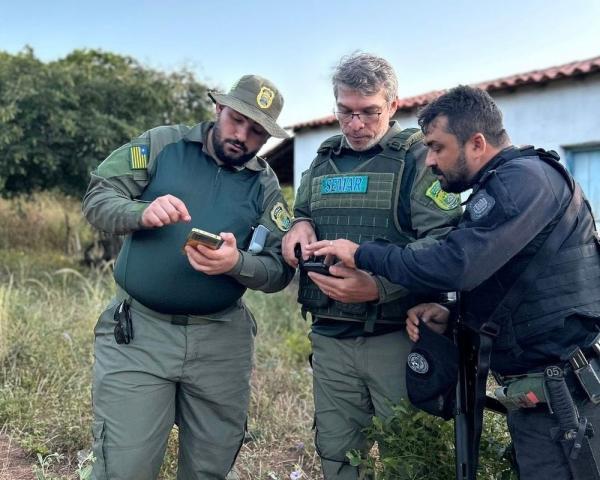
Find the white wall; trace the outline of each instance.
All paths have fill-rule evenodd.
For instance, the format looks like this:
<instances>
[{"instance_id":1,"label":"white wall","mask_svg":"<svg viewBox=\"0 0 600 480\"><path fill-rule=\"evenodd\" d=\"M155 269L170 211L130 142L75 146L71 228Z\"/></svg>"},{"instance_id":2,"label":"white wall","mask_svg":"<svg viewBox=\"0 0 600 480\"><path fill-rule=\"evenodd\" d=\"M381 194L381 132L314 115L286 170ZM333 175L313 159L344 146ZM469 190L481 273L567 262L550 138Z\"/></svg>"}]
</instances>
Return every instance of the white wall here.
<instances>
[{"instance_id":1,"label":"white wall","mask_svg":"<svg viewBox=\"0 0 600 480\"><path fill-rule=\"evenodd\" d=\"M537 147L556 150L564 160L565 156L564 147L593 143L600 144L600 73L580 79L567 79L553 82L544 86L537 85L521 87L510 93L497 93L493 95L504 116L504 123L514 145L532 144ZM321 142L330 136L340 132L336 124L334 127L322 127L296 133L294 144L294 186L298 187L302 172L308 168ZM417 126L415 112L401 112L395 117L403 128Z\"/></svg>"}]
</instances>

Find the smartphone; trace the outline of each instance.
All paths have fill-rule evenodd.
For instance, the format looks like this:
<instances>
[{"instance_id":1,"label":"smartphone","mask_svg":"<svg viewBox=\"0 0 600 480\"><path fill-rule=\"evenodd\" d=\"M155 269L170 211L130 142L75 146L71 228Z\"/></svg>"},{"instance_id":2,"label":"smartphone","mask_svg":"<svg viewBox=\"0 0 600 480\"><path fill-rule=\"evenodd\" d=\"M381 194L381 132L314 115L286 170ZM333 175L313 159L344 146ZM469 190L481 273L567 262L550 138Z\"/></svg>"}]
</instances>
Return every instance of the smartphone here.
<instances>
[{"instance_id":1,"label":"smartphone","mask_svg":"<svg viewBox=\"0 0 600 480\"><path fill-rule=\"evenodd\" d=\"M197 228L192 228L187 237L184 247L188 245L195 247L199 244L203 245L214 250L219 249L223 242L223 239L218 235L213 234L202 230Z\"/></svg>"},{"instance_id":2,"label":"smartphone","mask_svg":"<svg viewBox=\"0 0 600 480\"><path fill-rule=\"evenodd\" d=\"M310 261L305 261L301 263L300 268L307 272L313 272L324 275L331 276L329 269L329 265L328 265L321 261L312 261L308 260Z\"/></svg>"}]
</instances>

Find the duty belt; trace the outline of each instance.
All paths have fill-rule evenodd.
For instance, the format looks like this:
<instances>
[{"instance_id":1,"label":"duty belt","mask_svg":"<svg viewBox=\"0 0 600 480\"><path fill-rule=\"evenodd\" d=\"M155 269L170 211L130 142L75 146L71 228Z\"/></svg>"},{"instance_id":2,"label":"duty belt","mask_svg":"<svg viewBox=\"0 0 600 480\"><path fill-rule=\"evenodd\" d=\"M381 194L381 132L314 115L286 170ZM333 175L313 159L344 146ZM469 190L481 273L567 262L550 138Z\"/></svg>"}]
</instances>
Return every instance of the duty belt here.
<instances>
[{"instance_id":1,"label":"duty belt","mask_svg":"<svg viewBox=\"0 0 600 480\"><path fill-rule=\"evenodd\" d=\"M117 284L116 291L116 298L120 301L127 300L127 302L133 310L150 316L159 320L171 323L171 324L184 326L191 325L203 325L221 321L230 312L241 307L241 300L237 300L232 306L218 312L208 315L176 314L165 314L149 308L135 299L119 286Z\"/></svg>"}]
</instances>

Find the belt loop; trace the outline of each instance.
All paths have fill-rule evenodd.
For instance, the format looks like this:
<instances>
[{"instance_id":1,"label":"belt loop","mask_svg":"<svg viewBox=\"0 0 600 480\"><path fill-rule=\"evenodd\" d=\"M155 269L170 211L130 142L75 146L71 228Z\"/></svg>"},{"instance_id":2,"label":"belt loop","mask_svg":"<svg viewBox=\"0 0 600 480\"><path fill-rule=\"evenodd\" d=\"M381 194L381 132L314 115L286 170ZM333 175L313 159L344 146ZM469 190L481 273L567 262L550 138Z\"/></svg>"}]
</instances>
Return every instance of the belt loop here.
<instances>
[{"instance_id":1,"label":"belt loop","mask_svg":"<svg viewBox=\"0 0 600 480\"><path fill-rule=\"evenodd\" d=\"M189 319L187 315L172 315L172 318L170 323L175 325L186 326L189 324Z\"/></svg>"}]
</instances>

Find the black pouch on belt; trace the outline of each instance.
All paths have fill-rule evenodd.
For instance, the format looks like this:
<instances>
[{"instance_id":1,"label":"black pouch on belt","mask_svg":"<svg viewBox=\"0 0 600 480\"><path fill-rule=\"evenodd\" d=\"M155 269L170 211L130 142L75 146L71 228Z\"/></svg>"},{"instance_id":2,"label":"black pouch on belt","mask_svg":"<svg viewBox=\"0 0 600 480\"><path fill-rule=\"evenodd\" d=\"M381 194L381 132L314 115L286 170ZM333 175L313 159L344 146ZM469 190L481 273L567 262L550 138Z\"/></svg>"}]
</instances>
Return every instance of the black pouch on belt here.
<instances>
[{"instance_id":1,"label":"black pouch on belt","mask_svg":"<svg viewBox=\"0 0 600 480\"><path fill-rule=\"evenodd\" d=\"M116 323L114 330L114 336L117 344L128 344L133 340L134 336L133 327L129 305L125 299L117 307L114 314L114 319Z\"/></svg>"}]
</instances>

